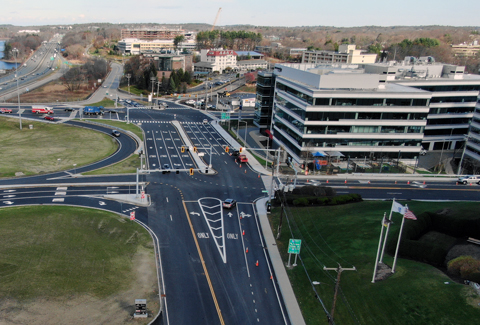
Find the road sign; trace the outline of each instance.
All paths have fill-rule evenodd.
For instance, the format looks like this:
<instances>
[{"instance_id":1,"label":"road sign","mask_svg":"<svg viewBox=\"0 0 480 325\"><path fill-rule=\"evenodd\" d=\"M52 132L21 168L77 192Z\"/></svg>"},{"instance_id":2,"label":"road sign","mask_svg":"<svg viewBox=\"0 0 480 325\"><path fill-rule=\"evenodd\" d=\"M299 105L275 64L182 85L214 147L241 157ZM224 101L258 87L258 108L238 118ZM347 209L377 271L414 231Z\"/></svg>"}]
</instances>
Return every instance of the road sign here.
<instances>
[{"instance_id":1,"label":"road sign","mask_svg":"<svg viewBox=\"0 0 480 325\"><path fill-rule=\"evenodd\" d=\"M135 211L131 211L130 214L130 220L135 220Z\"/></svg>"},{"instance_id":2,"label":"road sign","mask_svg":"<svg viewBox=\"0 0 480 325\"><path fill-rule=\"evenodd\" d=\"M221 119L224 120L230 120L230 114L225 112L224 112L222 113L221 114Z\"/></svg>"},{"instance_id":3,"label":"road sign","mask_svg":"<svg viewBox=\"0 0 480 325\"><path fill-rule=\"evenodd\" d=\"M299 254L300 252L301 244L301 240L299 239L291 239L289 240L288 253L291 254Z\"/></svg>"}]
</instances>

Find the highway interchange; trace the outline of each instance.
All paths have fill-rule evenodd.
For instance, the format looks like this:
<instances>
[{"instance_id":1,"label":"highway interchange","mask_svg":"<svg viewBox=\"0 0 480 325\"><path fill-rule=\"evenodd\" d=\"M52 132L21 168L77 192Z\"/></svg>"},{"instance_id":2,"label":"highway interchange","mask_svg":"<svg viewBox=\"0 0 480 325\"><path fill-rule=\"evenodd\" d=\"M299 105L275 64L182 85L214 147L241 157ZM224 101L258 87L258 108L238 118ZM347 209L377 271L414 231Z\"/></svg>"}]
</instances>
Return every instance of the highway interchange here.
<instances>
[{"instance_id":1,"label":"highway interchange","mask_svg":"<svg viewBox=\"0 0 480 325\"><path fill-rule=\"evenodd\" d=\"M230 144L219 130L216 115L193 109L174 101L168 101L169 108L162 110L132 108L128 110L128 119L142 128L145 139L142 144L124 131L117 139L120 148L111 156L94 164L51 174L0 180L1 207L40 204L83 206L111 211L128 217L133 210L138 221L146 225L159 240L161 296L163 311L157 323L164 324L291 324L286 306L280 292L264 239L264 229L260 228L255 201L265 196L264 191L270 189L269 177L263 177L249 164L240 164L223 149ZM449 178L443 180L416 177L392 179L371 179L352 176L346 179L338 176L327 177L299 177L296 185L326 185L335 187L338 194L359 193L364 199L433 200L477 200L480 187L459 185ZM139 175L140 187L149 196L144 202L118 199L122 195L135 196L136 175L84 176L81 173L113 164L133 154L143 144L146 171ZM67 112L58 106L55 110L56 122L91 128L111 135L112 128L101 124L103 119L127 121L127 109L121 108L97 118L98 124L79 122L79 111ZM99 88L92 100L112 95L131 98L117 91L121 65L112 65L112 72L105 82L106 88ZM206 165L213 164L208 173L200 173L195 154L188 146L187 140L199 150ZM28 105L22 105L22 118L43 121L42 117L31 114ZM234 198L239 203L232 209L223 209L221 205L226 198ZM274 181L275 186L292 183L291 177L281 176ZM171 167L171 173L161 173L165 163ZM13 104L11 118L18 118L18 111ZM188 168L195 168L194 176L189 174Z\"/></svg>"}]
</instances>

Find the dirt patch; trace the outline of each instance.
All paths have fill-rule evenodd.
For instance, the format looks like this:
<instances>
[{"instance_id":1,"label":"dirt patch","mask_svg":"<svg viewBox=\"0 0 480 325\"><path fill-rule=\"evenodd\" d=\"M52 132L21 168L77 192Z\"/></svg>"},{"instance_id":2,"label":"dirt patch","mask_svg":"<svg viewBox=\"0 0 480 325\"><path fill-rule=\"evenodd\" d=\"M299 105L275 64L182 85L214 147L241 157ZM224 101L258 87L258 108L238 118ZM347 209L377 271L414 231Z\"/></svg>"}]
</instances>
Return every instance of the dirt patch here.
<instances>
[{"instance_id":1,"label":"dirt patch","mask_svg":"<svg viewBox=\"0 0 480 325\"><path fill-rule=\"evenodd\" d=\"M135 255L132 262L136 275L132 281L129 289L112 296L102 299L87 295L64 297L49 300L41 298L24 302L8 299L0 301L0 317L2 325L30 324L34 325L53 324L68 324L72 325L97 324L147 324L158 313L159 307L157 274L155 266L155 256L145 249L140 249ZM133 319L135 299L147 299L149 318L145 319Z\"/></svg>"},{"instance_id":2,"label":"dirt patch","mask_svg":"<svg viewBox=\"0 0 480 325\"><path fill-rule=\"evenodd\" d=\"M68 102L79 101L87 99L92 92L92 88L86 84L82 86L79 90L75 91L68 91L61 81L53 81L43 86L26 93L20 95L20 101L23 103L54 103L58 101L63 102ZM13 97L6 101L12 103L17 103L17 97Z\"/></svg>"}]
</instances>

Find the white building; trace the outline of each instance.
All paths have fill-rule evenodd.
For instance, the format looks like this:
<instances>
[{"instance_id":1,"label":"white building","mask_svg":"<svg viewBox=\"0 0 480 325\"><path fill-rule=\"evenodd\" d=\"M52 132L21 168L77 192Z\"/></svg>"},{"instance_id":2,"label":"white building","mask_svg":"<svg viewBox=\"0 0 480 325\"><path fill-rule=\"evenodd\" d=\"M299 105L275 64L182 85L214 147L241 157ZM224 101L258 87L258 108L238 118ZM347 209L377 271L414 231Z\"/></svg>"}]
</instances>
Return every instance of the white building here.
<instances>
[{"instance_id":1,"label":"white building","mask_svg":"<svg viewBox=\"0 0 480 325\"><path fill-rule=\"evenodd\" d=\"M237 68L237 54L234 50L212 49L201 49L201 58L199 67L202 66L207 66L211 67L211 72L217 72L222 73L227 68L233 69ZM196 72L200 70L195 69ZM194 65L197 66L197 64Z\"/></svg>"},{"instance_id":2,"label":"white building","mask_svg":"<svg viewBox=\"0 0 480 325\"><path fill-rule=\"evenodd\" d=\"M428 103L431 97L431 92L386 82L386 76L378 74L370 74L355 65L317 66L313 64L277 64L274 70L275 80L273 122L268 133L272 133L276 142L284 146L294 160L301 162L306 154L319 151L332 155L340 154L345 156L358 157L371 157L412 158L419 155L429 110Z\"/></svg>"},{"instance_id":3,"label":"white building","mask_svg":"<svg viewBox=\"0 0 480 325\"><path fill-rule=\"evenodd\" d=\"M376 54L366 53L362 50L357 50L355 45L343 44L339 46L338 52L332 51L304 51L302 55L302 63L323 64L321 63L338 64L358 64L375 63L377 55Z\"/></svg>"}]
</instances>

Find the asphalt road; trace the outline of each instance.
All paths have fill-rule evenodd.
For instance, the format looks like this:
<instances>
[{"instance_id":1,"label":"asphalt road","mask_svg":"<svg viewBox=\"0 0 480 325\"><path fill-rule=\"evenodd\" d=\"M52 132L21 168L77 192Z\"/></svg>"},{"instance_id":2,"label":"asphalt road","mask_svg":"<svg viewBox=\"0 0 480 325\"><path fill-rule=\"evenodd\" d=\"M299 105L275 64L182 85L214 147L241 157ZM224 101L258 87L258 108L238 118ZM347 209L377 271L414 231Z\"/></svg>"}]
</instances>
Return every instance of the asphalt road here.
<instances>
[{"instance_id":1,"label":"asphalt road","mask_svg":"<svg viewBox=\"0 0 480 325\"><path fill-rule=\"evenodd\" d=\"M134 193L135 175L117 175L89 177L74 177L79 173L109 165L123 159L134 152L137 146L133 139L124 134L119 137L120 149L111 157L88 166L46 175L0 180L0 205L5 207L27 204L69 204L109 210L125 215L135 210L137 220L146 223L159 238L164 280L163 294L164 310L158 324L289 324L282 298L279 294L275 276L269 266L268 252L263 242L262 230L259 225L253 201L264 196L264 185L256 172L247 164L241 164L224 152L225 141L210 124L201 123L206 116L200 111L173 104L167 110L129 109L130 120L140 125L145 133L146 164L150 172L140 176L140 181L149 185L145 189L152 199L149 208L107 199L103 195ZM312 184L333 186L338 194L359 193L365 199L478 200L480 186L457 185L451 181L407 181L355 179L340 179L320 180L300 178L297 184L302 185ZM172 121L178 121L193 145L197 147L207 165L211 162L213 170L206 175L196 172L192 176L185 170L198 167L191 153L180 149L186 145ZM93 128L101 132L111 133L111 128L69 121L72 125ZM237 199L238 205L231 209L223 209L220 203L227 198ZM72 113L57 109L54 116L70 117ZM125 110L114 114L116 119L126 120ZM171 167L171 173L161 173L165 163ZM291 179L281 178L282 183L291 184ZM183 170L176 175L175 169ZM35 188L32 184L41 184Z\"/></svg>"}]
</instances>

